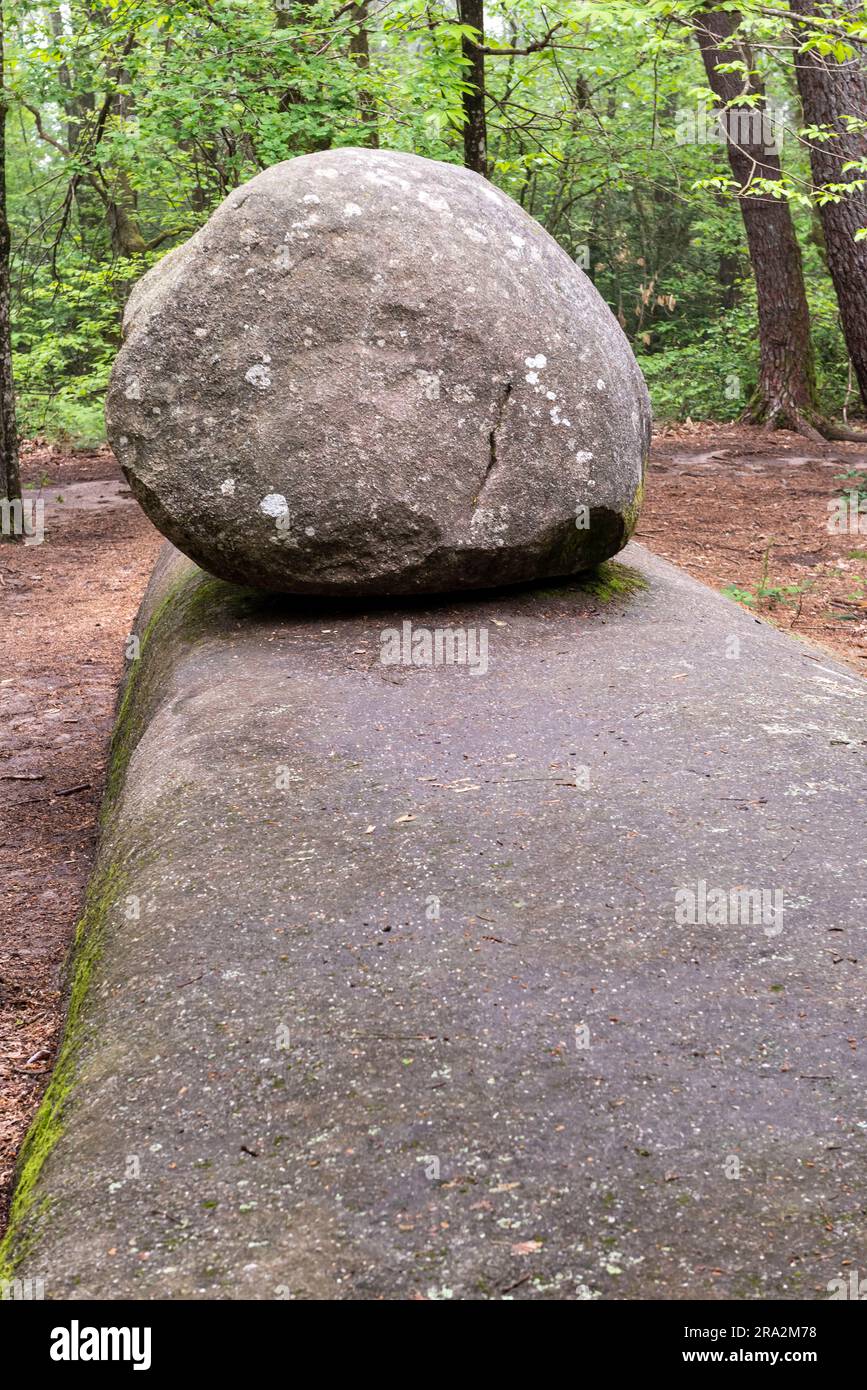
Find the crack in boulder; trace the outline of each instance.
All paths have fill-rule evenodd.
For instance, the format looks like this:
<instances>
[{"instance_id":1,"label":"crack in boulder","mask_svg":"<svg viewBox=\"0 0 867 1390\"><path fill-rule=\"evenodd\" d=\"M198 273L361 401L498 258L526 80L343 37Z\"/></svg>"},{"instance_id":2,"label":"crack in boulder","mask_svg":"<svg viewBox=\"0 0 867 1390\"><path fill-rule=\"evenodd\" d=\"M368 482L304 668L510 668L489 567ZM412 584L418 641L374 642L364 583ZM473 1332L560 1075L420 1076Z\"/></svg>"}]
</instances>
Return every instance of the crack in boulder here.
<instances>
[{"instance_id":1,"label":"crack in boulder","mask_svg":"<svg viewBox=\"0 0 867 1390\"><path fill-rule=\"evenodd\" d=\"M496 416L488 436L489 448L489 455L486 470L473 504L477 505L498 464L497 445L497 433L502 424L511 394L513 384L511 380L507 380L497 408Z\"/></svg>"}]
</instances>

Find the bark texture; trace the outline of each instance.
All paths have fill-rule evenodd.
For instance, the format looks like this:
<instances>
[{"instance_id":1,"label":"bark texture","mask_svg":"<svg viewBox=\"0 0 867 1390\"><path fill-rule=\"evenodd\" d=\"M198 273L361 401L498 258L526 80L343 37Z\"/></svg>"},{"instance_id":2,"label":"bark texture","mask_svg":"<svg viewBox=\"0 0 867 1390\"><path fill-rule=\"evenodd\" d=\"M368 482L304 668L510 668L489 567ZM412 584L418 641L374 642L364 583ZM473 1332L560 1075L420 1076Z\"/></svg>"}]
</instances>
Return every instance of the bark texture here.
<instances>
[{"instance_id":1,"label":"bark texture","mask_svg":"<svg viewBox=\"0 0 867 1390\"><path fill-rule=\"evenodd\" d=\"M487 152L486 103L484 39L484 0L459 0L459 15L461 24L468 25L477 31L475 39L464 36L462 40L462 52L466 62L462 78L467 85L462 98L464 118L463 136L464 142L464 162L467 167L485 176L488 172Z\"/></svg>"},{"instance_id":2,"label":"bark texture","mask_svg":"<svg viewBox=\"0 0 867 1390\"><path fill-rule=\"evenodd\" d=\"M2 5L0 5L0 497L13 501L21 500L21 490L12 359L10 307L10 234L6 203L6 133L7 95L5 86L4 21Z\"/></svg>"},{"instance_id":3,"label":"bark texture","mask_svg":"<svg viewBox=\"0 0 867 1390\"><path fill-rule=\"evenodd\" d=\"M842 62L809 49L796 54L796 71L805 124L829 127L834 138L809 143L813 182L819 189L830 184L850 184L851 191L819 207L828 267L834 284L844 336L863 401L867 404L867 241L855 241L857 229L867 226L867 188L858 186L867 176L856 169L843 172L847 162L867 159L867 134L862 130L847 130L846 115L867 120L867 82L861 54ZM815 17L838 17L843 9L854 13L862 8L850 0L837 0L833 6L817 4L812 0L790 0L790 8L803 22ZM807 21L795 25L797 42L803 44L818 31Z\"/></svg>"},{"instance_id":4,"label":"bark texture","mask_svg":"<svg viewBox=\"0 0 867 1390\"><path fill-rule=\"evenodd\" d=\"M750 191L757 180L780 180L781 161L768 142L758 113L764 109L764 91L756 79L717 70L717 65L743 61L750 70L754 65L747 45L733 36L741 21L740 13L705 10L696 17L696 33L710 87L722 108L745 97L759 97L759 108L741 108L743 116L730 109L727 146L730 168L739 188L739 199L757 291L760 350L759 383L747 413L754 422L815 432L813 422L818 414L809 316L800 251L788 202Z\"/></svg>"},{"instance_id":5,"label":"bark texture","mask_svg":"<svg viewBox=\"0 0 867 1390\"><path fill-rule=\"evenodd\" d=\"M350 52L363 78L358 93L359 111L363 127L363 136L360 142L372 148L379 148L378 122L375 99L367 83L370 67L370 53L368 28L369 14L368 0L361 0L356 9L355 17L357 25L350 38Z\"/></svg>"}]
</instances>

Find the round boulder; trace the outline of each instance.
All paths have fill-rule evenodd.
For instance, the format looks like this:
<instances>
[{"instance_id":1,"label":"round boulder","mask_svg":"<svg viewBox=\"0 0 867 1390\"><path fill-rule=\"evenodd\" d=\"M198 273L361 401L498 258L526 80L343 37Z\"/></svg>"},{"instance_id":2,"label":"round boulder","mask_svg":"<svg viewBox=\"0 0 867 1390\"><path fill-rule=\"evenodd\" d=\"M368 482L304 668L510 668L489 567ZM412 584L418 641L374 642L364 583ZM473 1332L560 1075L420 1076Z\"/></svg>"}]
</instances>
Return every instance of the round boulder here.
<instances>
[{"instance_id":1,"label":"round boulder","mask_svg":"<svg viewBox=\"0 0 867 1390\"><path fill-rule=\"evenodd\" d=\"M109 438L135 495L158 528L199 565L224 579L273 591L319 594L397 594L487 586L575 574L614 554L624 545L636 521L650 433L650 409L644 381L621 328L587 277L538 223L490 182L460 167L401 153L345 148L299 157L272 167L232 193L199 232L154 267L135 287L125 315L123 345L114 368L107 403Z\"/></svg>"}]
</instances>

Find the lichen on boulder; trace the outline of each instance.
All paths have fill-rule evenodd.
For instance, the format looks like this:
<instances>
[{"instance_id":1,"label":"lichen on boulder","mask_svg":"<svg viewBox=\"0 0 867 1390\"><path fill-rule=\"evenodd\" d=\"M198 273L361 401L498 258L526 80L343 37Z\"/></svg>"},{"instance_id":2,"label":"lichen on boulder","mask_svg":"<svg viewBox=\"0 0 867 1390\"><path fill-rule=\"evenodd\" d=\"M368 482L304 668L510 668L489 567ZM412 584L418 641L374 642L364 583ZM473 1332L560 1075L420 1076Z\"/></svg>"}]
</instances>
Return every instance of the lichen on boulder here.
<instances>
[{"instance_id":1,"label":"lichen on boulder","mask_svg":"<svg viewBox=\"0 0 867 1390\"><path fill-rule=\"evenodd\" d=\"M620 550L634 524L650 433L650 410L644 381L620 327L589 280L539 224L493 184L462 168L400 153L348 148L302 156L274 166L231 194L199 232L147 273L131 295L107 404L108 434L135 495L158 527L195 562L221 578L273 591L330 594L395 594L490 586L572 574L592 567Z\"/></svg>"}]
</instances>

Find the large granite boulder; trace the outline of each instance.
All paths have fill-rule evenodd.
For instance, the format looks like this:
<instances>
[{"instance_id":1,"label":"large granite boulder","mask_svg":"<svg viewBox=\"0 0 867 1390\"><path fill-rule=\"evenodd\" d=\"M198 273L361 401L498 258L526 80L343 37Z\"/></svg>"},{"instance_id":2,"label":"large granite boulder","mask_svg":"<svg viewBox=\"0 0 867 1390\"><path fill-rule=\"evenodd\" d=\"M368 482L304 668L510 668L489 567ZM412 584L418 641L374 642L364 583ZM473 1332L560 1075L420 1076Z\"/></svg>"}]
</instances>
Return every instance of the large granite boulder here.
<instances>
[{"instance_id":1,"label":"large granite boulder","mask_svg":"<svg viewBox=\"0 0 867 1390\"><path fill-rule=\"evenodd\" d=\"M590 567L623 547L636 521L650 431L649 403L643 379L621 329L588 278L530 216L488 181L460 167L399 153L347 148L295 158L271 168L231 194L200 231L145 275L130 298L107 402L108 435L136 497L162 532L204 568L226 579L280 592L390 594L484 586L565 575Z\"/></svg>"}]
</instances>

